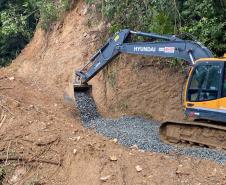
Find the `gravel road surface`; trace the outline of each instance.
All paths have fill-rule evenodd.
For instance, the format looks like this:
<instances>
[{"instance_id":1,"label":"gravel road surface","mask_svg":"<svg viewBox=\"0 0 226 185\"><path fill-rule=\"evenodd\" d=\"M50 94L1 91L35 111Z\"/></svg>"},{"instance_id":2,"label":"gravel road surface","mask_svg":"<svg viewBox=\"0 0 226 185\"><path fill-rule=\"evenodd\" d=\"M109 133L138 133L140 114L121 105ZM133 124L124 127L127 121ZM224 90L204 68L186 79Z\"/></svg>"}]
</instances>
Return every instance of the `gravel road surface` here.
<instances>
[{"instance_id":1,"label":"gravel road surface","mask_svg":"<svg viewBox=\"0 0 226 185\"><path fill-rule=\"evenodd\" d=\"M141 150L156 152L169 154L170 153L176 153L180 155L185 155L215 161L219 163L225 163L226 159L226 153L222 151L215 150L206 148L194 147L185 147L179 146L177 147L166 144L160 141L159 134L159 124L153 121L144 119L142 117L124 116L118 119L108 119L104 118L99 114L94 100L88 93L84 92L76 92L76 99L77 107L80 111L84 127L92 129L95 129L97 133L101 134L111 139L117 139L119 143L125 146L130 147L134 145L137 145L139 149L143 149Z\"/></svg>"}]
</instances>

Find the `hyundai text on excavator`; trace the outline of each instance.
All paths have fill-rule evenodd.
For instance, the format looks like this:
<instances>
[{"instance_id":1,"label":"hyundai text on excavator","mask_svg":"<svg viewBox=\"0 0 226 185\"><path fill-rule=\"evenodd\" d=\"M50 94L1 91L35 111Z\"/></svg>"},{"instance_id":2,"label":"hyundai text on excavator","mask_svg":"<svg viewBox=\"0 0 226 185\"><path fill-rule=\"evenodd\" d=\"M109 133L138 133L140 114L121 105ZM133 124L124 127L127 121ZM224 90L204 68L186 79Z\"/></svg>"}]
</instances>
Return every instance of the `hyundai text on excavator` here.
<instances>
[{"instance_id":1,"label":"hyundai text on excavator","mask_svg":"<svg viewBox=\"0 0 226 185\"><path fill-rule=\"evenodd\" d=\"M185 114L192 122L180 121L168 121L161 124L160 129L160 136L161 140L170 144L174 144L187 143L214 148L226 149L226 58L214 58L211 51L200 43L192 40L184 40L173 35L162 35L151 33L137 32L126 29L117 33L107 41L105 45L94 55L82 69L76 72L76 80L74 86L74 91L84 91L91 87L86 83L91 79L117 56L122 53L149 56L156 56L160 57L181 59L187 62L191 67L188 78L186 82L183 94L183 105ZM136 36L143 37L149 41L135 42L130 41L131 36Z\"/></svg>"}]
</instances>

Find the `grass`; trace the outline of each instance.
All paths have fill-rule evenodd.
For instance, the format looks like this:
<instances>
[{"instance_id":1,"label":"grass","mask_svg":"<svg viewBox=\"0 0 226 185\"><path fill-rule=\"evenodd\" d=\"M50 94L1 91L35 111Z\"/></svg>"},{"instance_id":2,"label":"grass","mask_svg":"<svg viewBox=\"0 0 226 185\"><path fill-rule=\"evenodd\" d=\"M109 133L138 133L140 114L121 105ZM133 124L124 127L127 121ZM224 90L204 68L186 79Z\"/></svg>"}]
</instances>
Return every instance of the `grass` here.
<instances>
[{"instance_id":1,"label":"grass","mask_svg":"<svg viewBox=\"0 0 226 185\"><path fill-rule=\"evenodd\" d=\"M28 185L41 185L41 184L37 178L38 177L36 177L31 179L25 184Z\"/></svg>"},{"instance_id":2,"label":"grass","mask_svg":"<svg viewBox=\"0 0 226 185\"><path fill-rule=\"evenodd\" d=\"M139 72L141 68L141 62L132 62L131 66L132 64L132 70L136 72Z\"/></svg>"},{"instance_id":3,"label":"grass","mask_svg":"<svg viewBox=\"0 0 226 185\"><path fill-rule=\"evenodd\" d=\"M57 2L52 1L48 0L46 0L46 2L41 5L40 8L40 20L41 18L40 24L41 28L47 31L51 28L50 27L52 24L53 23L59 20L61 20L60 19L64 12L68 11L70 8L70 4L71 0L61 0Z\"/></svg>"},{"instance_id":4,"label":"grass","mask_svg":"<svg viewBox=\"0 0 226 185\"><path fill-rule=\"evenodd\" d=\"M117 74L115 70L111 71L108 73L108 78L107 79L112 88L115 88L117 80Z\"/></svg>"},{"instance_id":5,"label":"grass","mask_svg":"<svg viewBox=\"0 0 226 185\"><path fill-rule=\"evenodd\" d=\"M0 185L3 185L3 182L6 174L5 170L1 165L0 168Z\"/></svg>"},{"instance_id":6,"label":"grass","mask_svg":"<svg viewBox=\"0 0 226 185\"><path fill-rule=\"evenodd\" d=\"M119 102L118 107L120 110L121 111L127 111L129 107L128 104L129 103L125 100L123 100Z\"/></svg>"},{"instance_id":7,"label":"grass","mask_svg":"<svg viewBox=\"0 0 226 185\"><path fill-rule=\"evenodd\" d=\"M140 114L145 118L149 120L152 120L153 118L153 117L150 113L144 112Z\"/></svg>"},{"instance_id":8,"label":"grass","mask_svg":"<svg viewBox=\"0 0 226 185\"><path fill-rule=\"evenodd\" d=\"M106 80L114 90L115 86L116 88L117 80L117 71L118 70L114 69L114 65L112 64L110 64L104 69L103 70L104 77Z\"/></svg>"}]
</instances>

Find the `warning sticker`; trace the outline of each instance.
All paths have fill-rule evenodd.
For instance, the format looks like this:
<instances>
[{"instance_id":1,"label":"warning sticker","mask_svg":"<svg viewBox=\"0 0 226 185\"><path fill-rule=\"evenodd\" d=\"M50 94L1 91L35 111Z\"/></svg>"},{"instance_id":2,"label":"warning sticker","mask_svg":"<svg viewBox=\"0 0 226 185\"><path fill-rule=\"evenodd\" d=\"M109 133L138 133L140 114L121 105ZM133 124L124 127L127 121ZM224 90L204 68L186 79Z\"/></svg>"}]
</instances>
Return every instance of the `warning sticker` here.
<instances>
[{"instance_id":1,"label":"warning sticker","mask_svg":"<svg viewBox=\"0 0 226 185\"><path fill-rule=\"evenodd\" d=\"M165 53L175 53L175 47L165 47Z\"/></svg>"}]
</instances>

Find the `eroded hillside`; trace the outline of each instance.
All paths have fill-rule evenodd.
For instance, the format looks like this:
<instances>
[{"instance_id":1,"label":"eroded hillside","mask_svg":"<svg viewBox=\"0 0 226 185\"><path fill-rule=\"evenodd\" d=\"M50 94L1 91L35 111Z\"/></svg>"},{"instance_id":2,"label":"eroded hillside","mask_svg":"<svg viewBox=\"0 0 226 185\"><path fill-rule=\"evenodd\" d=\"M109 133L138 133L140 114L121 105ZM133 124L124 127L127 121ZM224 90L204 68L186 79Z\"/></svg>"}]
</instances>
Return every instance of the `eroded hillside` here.
<instances>
[{"instance_id":1,"label":"eroded hillside","mask_svg":"<svg viewBox=\"0 0 226 185\"><path fill-rule=\"evenodd\" d=\"M181 72L169 67L167 61L160 63L158 59L122 55L116 61L94 78L91 82L93 86L93 95L100 110L107 116L117 116L125 114L136 114L145 115L158 120L175 119L182 119L183 115L181 107L181 101L180 99L183 81L184 77ZM62 96L63 91L71 84L75 70L80 68L93 54L96 49L100 46L103 36L101 36L107 28L106 24L100 22L94 27L88 28L87 23L87 7L79 2L76 9L66 15L65 19L60 22L54 27L52 32L46 34L40 30L36 32L33 40L29 45L15 61L11 68L19 75L41 83L47 88L57 90L56 94ZM72 89L70 85L69 89Z\"/></svg>"},{"instance_id":2,"label":"eroded hillside","mask_svg":"<svg viewBox=\"0 0 226 185\"><path fill-rule=\"evenodd\" d=\"M2 165L6 170L6 175L4 179L4 184L77 184L81 185L114 184L201 184L225 184L225 178L226 170L225 165L221 165L214 162L173 154L168 155L151 152L145 152L134 147L130 149L119 145L116 140L109 140L82 126L79 113L75 107L75 101L64 94L66 90L73 98L72 83L74 70L79 68L90 57L97 46L96 44L102 31L107 28L103 23L89 29L86 25L87 16L87 7L83 1L79 1L73 10L67 14L63 20L55 25L51 32L47 34L38 29L32 41L9 67L0 70L0 109L1 113L0 150ZM108 117L117 117L124 114L133 114L142 115L159 120L170 119L182 119L183 115L180 109L180 95L183 78L182 74L169 67L164 66L156 60L129 56L122 56L119 60L95 77L91 82L93 86L93 96L101 113Z\"/></svg>"}]
</instances>

